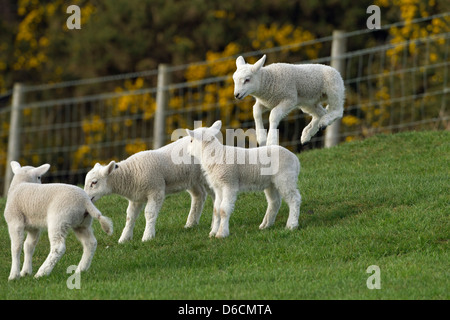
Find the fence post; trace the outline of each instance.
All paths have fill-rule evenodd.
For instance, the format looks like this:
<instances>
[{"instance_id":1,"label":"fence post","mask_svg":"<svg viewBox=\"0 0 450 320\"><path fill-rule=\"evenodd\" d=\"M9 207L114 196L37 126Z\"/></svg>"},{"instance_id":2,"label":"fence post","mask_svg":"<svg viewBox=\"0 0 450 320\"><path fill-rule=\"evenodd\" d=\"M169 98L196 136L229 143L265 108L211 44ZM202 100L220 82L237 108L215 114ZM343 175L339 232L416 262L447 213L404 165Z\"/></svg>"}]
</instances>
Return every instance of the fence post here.
<instances>
[{"instance_id":1,"label":"fence post","mask_svg":"<svg viewBox=\"0 0 450 320\"><path fill-rule=\"evenodd\" d=\"M342 36L345 35L345 31L339 30L333 30L333 38L331 52L331 66L340 72L341 76L344 76L345 64L345 59L337 57L344 55L346 51L347 38ZM325 134L325 147L327 148L335 146L339 143L339 133L341 121L339 118L338 120L334 121L331 125L327 127Z\"/></svg>"},{"instance_id":2,"label":"fence post","mask_svg":"<svg viewBox=\"0 0 450 320\"><path fill-rule=\"evenodd\" d=\"M165 135L165 113L168 108L169 102L169 93L168 86L171 80L170 74L168 71L168 65L164 64L160 64L158 67L157 92L156 99L156 109L154 121L153 148L156 149L162 147L165 143L164 139Z\"/></svg>"},{"instance_id":3,"label":"fence post","mask_svg":"<svg viewBox=\"0 0 450 320\"><path fill-rule=\"evenodd\" d=\"M3 196L6 197L8 192L9 188L13 175L10 163L12 160L18 161L20 156L20 129L22 113L21 110L21 106L24 100L24 85L20 83L15 83L13 89L12 101L10 117L10 122L8 143L7 158L5 172L5 178L4 183Z\"/></svg>"}]
</instances>

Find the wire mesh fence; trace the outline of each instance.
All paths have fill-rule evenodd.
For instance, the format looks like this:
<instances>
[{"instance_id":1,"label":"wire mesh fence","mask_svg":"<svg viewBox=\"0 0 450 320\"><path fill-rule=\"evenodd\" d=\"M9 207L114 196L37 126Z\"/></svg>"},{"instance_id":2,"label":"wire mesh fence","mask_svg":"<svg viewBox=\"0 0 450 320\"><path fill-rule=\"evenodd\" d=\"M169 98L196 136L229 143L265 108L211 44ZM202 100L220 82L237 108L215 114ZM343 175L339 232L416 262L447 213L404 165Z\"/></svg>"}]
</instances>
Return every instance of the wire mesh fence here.
<instances>
[{"instance_id":1,"label":"wire mesh fence","mask_svg":"<svg viewBox=\"0 0 450 320\"><path fill-rule=\"evenodd\" d=\"M155 115L157 111L158 90L163 89L167 97L163 121L164 133L162 139L163 143L170 143L173 130L180 128L194 128L194 121L202 121L202 125L210 125L217 120L222 120L224 130L228 128L243 129L254 128L252 109L254 101L250 96L242 101L234 99L232 74L235 69L236 53L228 57L180 66L169 66L166 70L171 80L170 84L158 87L158 70L153 70L92 79L24 87L23 101L20 105L21 122L17 147L19 151L18 159L22 164L35 165L50 163L52 167L45 181L58 181L75 184L83 184L86 172L97 162L107 162L113 159L119 161L139 151L153 148L155 141ZM449 130L448 89L450 32L447 31L403 41L390 41L365 49L348 51L338 58L345 59L345 69L342 74L346 88L346 101L338 138L341 142L365 138L377 133L390 133L405 130ZM332 36L300 43L242 54L251 64L266 53L268 63L277 62L330 64ZM324 146L324 132L319 132L306 147L300 144L301 132L311 118L299 111L290 114L280 123L279 132L280 144L295 152ZM10 125L12 90L0 96L0 173L7 170L7 153ZM448 25L450 12L414 21L418 25L431 26L437 19ZM347 40L351 42L371 31L366 29L344 34ZM400 27L401 23L383 27L385 28ZM257 137L249 136L249 146ZM2 174L0 188L5 184L5 178ZM267 129L268 113L265 125Z\"/></svg>"}]
</instances>

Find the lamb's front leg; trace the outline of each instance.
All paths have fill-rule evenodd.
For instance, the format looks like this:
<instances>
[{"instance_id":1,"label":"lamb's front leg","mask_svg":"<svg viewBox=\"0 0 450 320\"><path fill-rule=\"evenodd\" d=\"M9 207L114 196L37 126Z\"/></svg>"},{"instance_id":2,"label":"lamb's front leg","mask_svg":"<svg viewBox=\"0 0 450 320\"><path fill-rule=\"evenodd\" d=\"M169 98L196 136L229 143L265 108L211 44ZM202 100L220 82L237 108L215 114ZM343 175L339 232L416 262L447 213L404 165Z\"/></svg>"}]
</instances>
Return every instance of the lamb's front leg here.
<instances>
[{"instance_id":1,"label":"lamb's front leg","mask_svg":"<svg viewBox=\"0 0 450 320\"><path fill-rule=\"evenodd\" d=\"M253 107L253 117L254 115L255 125L256 135L259 146L265 146L267 137L262 118L262 114L267 111L268 111L268 109L262 106L262 104L257 101Z\"/></svg>"},{"instance_id":2,"label":"lamb's front leg","mask_svg":"<svg viewBox=\"0 0 450 320\"><path fill-rule=\"evenodd\" d=\"M119 239L118 243L123 243L132 239L133 235L133 231L135 224L137 218L139 214L144 206L144 203L129 201L127 212L126 224Z\"/></svg>"},{"instance_id":3,"label":"lamb's front leg","mask_svg":"<svg viewBox=\"0 0 450 320\"><path fill-rule=\"evenodd\" d=\"M146 227L142 239L143 242L150 240L155 237L155 226L158 214L160 210L164 200L164 192L159 192L155 194L152 194L149 198L145 208Z\"/></svg>"},{"instance_id":4,"label":"lamb's front leg","mask_svg":"<svg viewBox=\"0 0 450 320\"><path fill-rule=\"evenodd\" d=\"M271 110L269 118L269 130L267 138L267 145L278 145L279 143L278 126L281 120L289 113L295 108L295 103L290 100L286 100L279 104Z\"/></svg>"}]
</instances>

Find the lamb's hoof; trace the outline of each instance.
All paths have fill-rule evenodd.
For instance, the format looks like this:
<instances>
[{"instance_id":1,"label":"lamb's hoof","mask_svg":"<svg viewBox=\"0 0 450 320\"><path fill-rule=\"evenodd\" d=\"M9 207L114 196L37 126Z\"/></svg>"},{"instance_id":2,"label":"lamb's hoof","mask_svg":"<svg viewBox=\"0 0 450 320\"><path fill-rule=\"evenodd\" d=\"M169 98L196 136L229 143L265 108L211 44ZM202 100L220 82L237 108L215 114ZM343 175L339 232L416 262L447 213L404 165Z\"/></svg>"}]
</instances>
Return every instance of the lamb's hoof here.
<instances>
[{"instance_id":1,"label":"lamb's hoof","mask_svg":"<svg viewBox=\"0 0 450 320\"><path fill-rule=\"evenodd\" d=\"M262 230L270 228L273 224L273 223L270 224L266 222L264 222L260 224L259 229Z\"/></svg>"},{"instance_id":2,"label":"lamb's hoof","mask_svg":"<svg viewBox=\"0 0 450 320\"><path fill-rule=\"evenodd\" d=\"M142 238L142 242L145 242L150 241L155 237L153 236L145 236Z\"/></svg>"},{"instance_id":3,"label":"lamb's hoof","mask_svg":"<svg viewBox=\"0 0 450 320\"><path fill-rule=\"evenodd\" d=\"M30 271L21 271L20 273L20 277L24 277L25 276L30 275L33 273Z\"/></svg>"},{"instance_id":4,"label":"lamb's hoof","mask_svg":"<svg viewBox=\"0 0 450 320\"><path fill-rule=\"evenodd\" d=\"M192 228L198 224L199 223L188 223L190 224L186 224L184 227L185 229Z\"/></svg>"},{"instance_id":5,"label":"lamb's hoof","mask_svg":"<svg viewBox=\"0 0 450 320\"><path fill-rule=\"evenodd\" d=\"M123 244L124 243L132 240L132 237L121 237L118 241L119 244Z\"/></svg>"},{"instance_id":6,"label":"lamb's hoof","mask_svg":"<svg viewBox=\"0 0 450 320\"><path fill-rule=\"evenodd\" d=\"M310 141L312 137L304 137L302 136L300 141L302 146L304 146L310 143Z\"/></svg>"},{"instance_id":7,"label":"lamb's hoof","mask_svg":"<svg viewBox=\"0 0 450 320\"><path fill-rule=\"evenodd\" d=\"M218 233L214 236L219 239L220 239L228 237L228 234L220 233Z\"/></svg>"},{"instance_id":8,"label":"lamb's hoof","mask_svg":"<svg viewBox=\"0 0 450 320\"><path fill-rule=\"evenodd\" d=\"M291 230L291 231L296 229L298 228L298 224L299 223L295 224L286 225L286 229Z\"/></svg>"},{"instance_id":9,"label":"lamb's hoof","mask_svg":"<svg viewBox=\"0 0 450 320\"><path fill-rule=\"evenodd\" d=\"M8 277L8 281L12 281L20 279L20 275L19 273L17 274L11 275Z\"/></svg>"}]
</instances>

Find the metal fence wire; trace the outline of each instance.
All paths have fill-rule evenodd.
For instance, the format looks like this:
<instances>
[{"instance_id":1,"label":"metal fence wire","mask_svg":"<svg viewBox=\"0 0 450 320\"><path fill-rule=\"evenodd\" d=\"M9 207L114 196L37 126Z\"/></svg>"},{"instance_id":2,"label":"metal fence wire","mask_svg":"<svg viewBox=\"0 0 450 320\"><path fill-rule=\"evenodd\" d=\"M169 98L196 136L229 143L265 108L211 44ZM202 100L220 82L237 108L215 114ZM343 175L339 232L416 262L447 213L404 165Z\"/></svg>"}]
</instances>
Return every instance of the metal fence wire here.
<instances>
[{"instance_id":1,"label":"metal fence wire","mask_svg":"<svg viewBox=\"0 0 450 320\"><path fill-rule=\"evenodd\" d=\"M16 158L21 164L37 166L49 162L52 166L44 181L57 181L74 184L83 184L85 175L96 162L105 163L113 159L119 161L137 152L171 142L171 134L176 128L194 128L194 121L200 121L206 126L220 119L223 123L223 129L254 128L252 109L254 100L248 97L241 101L234 100L232 75L237 55L214 60L179 66L166 66L161 76L161 69L78 81L30 86L24 85L20 91L22 96L18 108L20 116L18 135L15 146L17 153ZM378 133L390 133L407 130L446 130L450 129L448 108L449 42L450 32L444 32L397 42L391 41L365 49L349 51L337 58L344 60L344 68L341 72L346 88L346 103L337 138L341 142L365 138ZM254 62L266 53L268 63L277 62L330 64L332 56L325 56L299 61L299 52L330 50L333 36L300 43L242 54L248 62ZM299 111L289 114L279 125L280 144L295 152L323 146L325 134L320 131L306 148L300 145L301 132L311 118ZM0 96L0 172L8 172L8 141L10 137L13 90ZM448 27L450 12L416 20L414 24L431 25L436 20L443 21ZM343 34L348 43L372 31L366 29ZM5 194L10 177L1 175L0 186ZM393 24L382 28L401 27L401 24ZM158 91L163 94L164 98L158 97Z\"/></svg>"}]
</instances>

